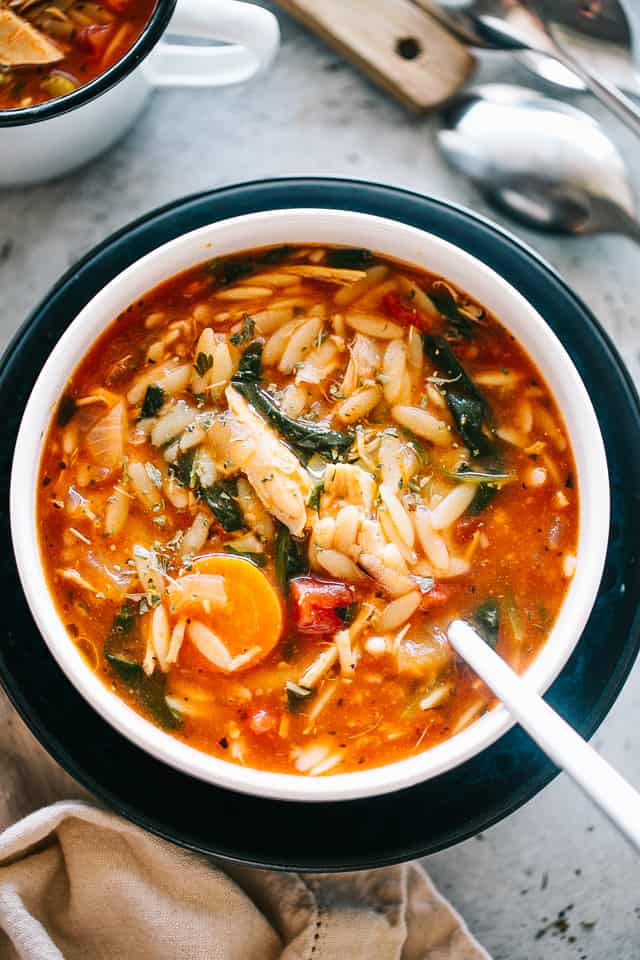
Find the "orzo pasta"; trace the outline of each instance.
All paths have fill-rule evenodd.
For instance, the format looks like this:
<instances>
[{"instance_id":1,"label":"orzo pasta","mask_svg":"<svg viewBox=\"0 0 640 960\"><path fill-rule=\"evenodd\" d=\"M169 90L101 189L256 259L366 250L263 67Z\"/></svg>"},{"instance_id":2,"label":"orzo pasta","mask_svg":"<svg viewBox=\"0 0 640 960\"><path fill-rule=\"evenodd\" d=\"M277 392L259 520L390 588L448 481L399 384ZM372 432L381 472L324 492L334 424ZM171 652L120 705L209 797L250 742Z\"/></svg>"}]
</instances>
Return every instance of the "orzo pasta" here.
<instances>
[{"instance_id":1,"label":"orzo pasta","mask_svg":"<svg viewBox=\"0 0 640 960\"><path fill-rule=\"evenodd\" d=\"M546 640L574 571L579 507L574 464L561 416L537 369L506 329L480 305L439 277L363 250L310 246L263 249L199 265L157 287L124 311L93 347L69 381L46 440L40 471L39 517L43 560L60 615L94 671L136 710L200 751L257 768L317 776L384 764L428 748L462 729L495 704L488 690L452 652L445 637L446 625L455 616L471 617L491 645L518 670L524 670Z\"/></svg>"}]
</instances>

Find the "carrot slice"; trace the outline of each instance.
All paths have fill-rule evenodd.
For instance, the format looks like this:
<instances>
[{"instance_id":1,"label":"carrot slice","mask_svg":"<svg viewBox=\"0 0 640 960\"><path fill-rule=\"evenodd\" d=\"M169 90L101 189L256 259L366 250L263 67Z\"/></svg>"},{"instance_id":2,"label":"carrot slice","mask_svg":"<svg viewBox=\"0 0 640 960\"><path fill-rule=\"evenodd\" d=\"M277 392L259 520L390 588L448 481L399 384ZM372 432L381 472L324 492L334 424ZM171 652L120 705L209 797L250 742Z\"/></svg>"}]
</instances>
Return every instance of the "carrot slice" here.
<instances>
[{"instance_id":1,"label":"carrot slice","mask_svg":"<svg viewBox=\"0 0 640 960\"><path fill-rule=\"evenodd\" d=\"M215 634L226 648L232 659L254 651L242 665L241 669L247 669L265 657L275 647L281 636L283 616L280 600L273 586L261 570L245 558L214 554L202 557L193 563L192 573L222 576L227 599L224 607L210 609L206 616L199 612L196 617ZM192 642L184 642L179 659L180 665L200 669L217 670L216 665L206 658Z\"/></svg>"}]
</instances>

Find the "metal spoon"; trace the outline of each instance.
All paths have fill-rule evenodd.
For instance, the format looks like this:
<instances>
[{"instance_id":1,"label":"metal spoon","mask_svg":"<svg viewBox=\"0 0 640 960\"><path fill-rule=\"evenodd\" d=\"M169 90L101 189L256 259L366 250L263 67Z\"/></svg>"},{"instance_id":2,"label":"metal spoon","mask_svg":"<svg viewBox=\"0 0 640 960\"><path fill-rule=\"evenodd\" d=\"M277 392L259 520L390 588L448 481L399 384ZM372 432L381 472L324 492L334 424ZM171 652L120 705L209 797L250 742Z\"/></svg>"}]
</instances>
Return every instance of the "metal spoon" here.
<instances>
[{"instance_id":1,"label":"metal spoon","mask_svg":"<svg viewBox=\"0 0 640 960\"><path fill-rule=\"evenodd\" d=\"M477 632L465 620L454 620L448 627L448 639L455 650L476 672L537 744L558 766L566 771L638 851L640 851L640 794L591 747L521 678L488 646Z\"/></svg>"},{"instance_id":2,"label":"metal spoon","mask_svg":"<svg viewBox=\"0 0 640 960\"><path fill-rule=\"evenodd\" d=\"M635 202L622 156L594 119L581 111L522 87L496 84L488 84L469 89L449 105L443 113L443 125L438 134L438 140L448 161L457 169L471 178L487 199L529 227L548 231L575 234L622 233L640 242L640 225L635 217Z\"/></svg>"},{"instance_id":3,"label":"metal spoon","mask_svg":"<svg viewBox=\"0 0 640 960\"><path fill-rule=\"evenodd\" d=\"M618 0L576 0L572 3L553 0L526 0L526 6L517 0L440 0L435 6L436 14L456 33L473 46L512 51L527 50L552 56L579 77L595 96L640 137L640 108L614 85L584 65L598 62L604 52L620 47L620 56L628 55L616 31L607 30L607 17L603 12L616 11L616 22L627 19ZM579 50L579 60L568 50Z\"/></svg>"}]
</instances>

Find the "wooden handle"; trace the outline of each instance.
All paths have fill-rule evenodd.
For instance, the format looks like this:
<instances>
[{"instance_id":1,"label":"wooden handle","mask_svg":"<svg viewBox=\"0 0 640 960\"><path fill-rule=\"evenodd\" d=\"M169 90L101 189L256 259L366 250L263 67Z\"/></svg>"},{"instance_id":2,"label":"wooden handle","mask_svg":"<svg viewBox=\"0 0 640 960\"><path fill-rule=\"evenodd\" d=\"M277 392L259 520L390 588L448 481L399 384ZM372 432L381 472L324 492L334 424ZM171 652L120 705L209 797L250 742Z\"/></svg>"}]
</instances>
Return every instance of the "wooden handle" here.
<instances>
[{"instance_id":1,"label":"wooden handle","mask_svg":"<svg viewBox=\"0 0 640 960\"><path fill-rule=\"evenodd\" d=\"M363 71L376 83L413 111L422 112L435 108L455 94L466 81L475 62L469 50L451 35L436 19L407 0L277 0L278 5L319 36Z\"/></svg>"}]
</instances>

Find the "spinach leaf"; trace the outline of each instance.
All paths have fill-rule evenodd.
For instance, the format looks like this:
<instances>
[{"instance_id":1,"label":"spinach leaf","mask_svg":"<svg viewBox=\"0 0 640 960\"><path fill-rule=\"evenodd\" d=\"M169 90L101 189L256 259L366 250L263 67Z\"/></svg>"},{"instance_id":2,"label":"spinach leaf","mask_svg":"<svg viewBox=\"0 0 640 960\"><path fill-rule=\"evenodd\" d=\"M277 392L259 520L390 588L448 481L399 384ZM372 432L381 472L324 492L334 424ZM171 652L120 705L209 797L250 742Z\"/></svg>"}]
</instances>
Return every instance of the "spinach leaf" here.
<instances>
[{"instance_id":1,"label":"spinach leaf","mask_svg":"<svg viewBox=\"0 0 640 960\"><path fill-rule=\"evenodd\" d=\"M197 486L197 477L195 473L195 450L194 448L181 454L174 463L170 463L168 468L169 472L179 483L188 488L193 489Z\"/></svg>"},{"instance_id":2,"label":"spinach leaf","mask_svg":"<svg viewBox=\"0 0 640 960\"><path fill-rule=\"evenodd\" d=\"M355 601L345 606L341 606L334 608L335 613L343 622L347 626L353 623L358 611L359 605L357 601Z\"/></svg>"},{"instance_id":3,"label":"spinach leaf","mask_svg":"<svg viewBox=\"0 0 640 960\"><path fill-rule=\"evenodd\" d=\"M244 525L242 511L236 499L237 493L237 487L235 481L231 479L220 480L208 487L198 486L197 491L198 497L204 501L222 527L227 533L242 529Z\"/></svg>"},{"instance_id":4,"label":"spinach leaf","mask_svg":"<svg viewBox=\"0 0 640 960\"><path fill-rule=\"evenodd\" d=\"M292 246L286 244L267 249L267 250L259 254L257 259L259 264L266 265L275 265L279 263L292 253L294 249Z\"/></svg>"},{"instance_id":5,"label":"spinach leaf","mask_svg":"<svg viewBox=\"0 0 640 960\"><path fill-rule=\"evenodd\" d=\"M155 384L150 384L146 390L140 414L140 419L143 419L155 416L161 408L164 402L164 392L163 388Z\"/></svg>"},{"instance_id":6,"label":"spinach leaf","mask_svg":"<svg viewBox=\"0 0 640 960\"><path fill-rule=\"evenodd\" d=\"M64 394L61 398L58 405L56 417L57 423L60 427L64 427L70 422L76 411L77 405L74 397L69 394Z\"/></svg>"},{"instance_id":7,"label":"spinach leaf","mask_svg":"<svg viewBox=\"0 0 640 960\"><path fill-rule=\"evenodd\" d=\"M238 550L229 544L225 544L224 547L224 551L228 554L246 559L258 567L262 567L266 566L267 559L265 554L256 552Z\"/></svg>"},{"instance_id":8,"label":"spinach leaf","mask_svg":"<svg viewBox=\"0 0 640 960\"><path fill-rule=\"evenodd\" d=\"M116 654L106 653L105 655L106 659L110 665L125 683L132 683L142 678L143 674L143 669L141 664Z\"/></svg>"},{"instance_id":9,"label":"spinach leaf","mask_svg":"<svg viewBox=\"0 0 640 960\"><path fill-rule=\"evenodd\" d=\"M466 483L480 485L487 484L499 488L509 483L513 482L516 478L515 474L506 473L487 469L485 470L481 469L475 470L463 465L458 470L447 474L451 478Z\"/></svg>"},{"instance_id":10,"label":"spinach leaf","mask_svg":"<svg viewBox=\"0 0 640 960\"><path fill-rule=\"evenodd\" d=\"M485 425L490 426L493 418L487 401L470 378L445 340L441 337L423 333L423 348L427 356L454 381L441 389L450 411L458 432L469 449L472 457L495 457L497 452L494 442L488 438L483 428Z\"/></svg>"},{"instance_id":11,"label":"spinach leaf","mask_svg":"<svg viewBox=\"0 0 640 960\"><path fill-rule=\"evenodd\" d=\"M483 512L486 507L491 503L501 488L485 483L480 483L478 487L476 495L467 509L466 514L472 516L476 516Z\"/></svg>"},{"instance_id":12,"label":"spinach leaf","mask_svg":"<svg viewBox=\"0 0 640 960\"><path fill-rule=\"evenodd\" d=\"M288 245L282 245L270 248L255 256L216 259L207 264L205 268L207 272L213 274L218 284L225 286L235 282L253 273L262 266L266 266L278 264L288 256L294 248Z\"/></svg>"},{"instance_id":13,"label":"spinach leaf","mask_svg":"<svg viewBox=\"0 0 640 960\"><path fill-rule=\"evenodd\" d=\"M298 712L301 707L309 697L313 695L314 690L288 680L285 686L287 698L287 705L290 712L294 713Z\"/></svg>"},{"instance_id":14,"label":"spinach leaf","mask_svg":"<svg viewBox=\"0 0 640 960\"><path fill-rule=\"evenodd\" d=\"M243 315L243 325L240 331L230 336L230 342L235 345L238 346L251 340L254 332L255 326L254 322L250 315L245 312Z\"/></svg>"},{"instance_id":15,"label":"spinach leaf","mask_svg":"<svg viewBox=\"0 0 640 960\"><path fill-rule=\"evenodd\" d=\"M307 499L307 506L314 510L318 511L321 496L324 490L324 483L321 481L314 485Z\"/></svg>"},{"instance_id":16,"label":"spinach leaf","mask_svg":"<svg viewBox=\"0 0 640 960\"><path fill-rule=\"evenodd\" d=\"M214 276L218 284L225 286L230 284L254 272L255 268L252 258L221 258L214 260L207 264L205 269Z\"/></svg>"},{"instance_id":17,"label":"spinach leaf","mask_svg":"<svg viewBox=\"0 0 640 960\"><path fill-rule=\"evenodd\" d=\"M289 580L293 577L305 573L307 569L307 565L302 542L295 540L291 535L288 529L284 524L280 524L275 539L275 570L277 580L282 592L286 595L288 591Z\"/></svg>"},{"instance_id":18,"label":"spinach leaf","mask_svg":"<svg viewBox=\"0 0 640 960\"><path fill-rule=\"evenodd\" d=\"M106 659L122 673L130 667L141 664L142 658L141 642L137 631L137 609L132 600L125 600L114 617L104 645L104 652ZM118 667L122 664L122 672Z\"/></svg>"},{"instance_id":19,"label":"spinach leaf","mask_svg":"<svg viewBox=\"0 0 640 960\"><path fill-rule=\"evenodd\" d=\"M261 372L262 344L253 342L245 351L237 371L232 380L232 384L272 425L297 451L304 455L318 453L330 459L335 459L351 447L354 438L352 433L336 431L306 420L294 420L283 413L271 395L259 383Z\"/></svg>"},{"instance_id":20,"label":"spinach leaf","mask_svg":"<svg viewBox=\"0 0 640 960\"><path fill-rule=\"evenodd\" d=\"M173 463L169 465L169 472L182 485L193 490L196 494L208 507L226 532L231 532L245 528L242 512L237 500L237 487L236 480L232 478L222 479L209 486L204 486L199 482L195 468L196 464L195 451L191 450L184 453Z\"/></svg>"},{"instance_id":21,"label":"spinach leaf","mask_svg":"<svg viewBox=\"0 0 640 960\"><path fill-rule=\"evenodd\" d=\"M435 281L428 293L429 298L437 309L445 318L455 333L468 339L473 336L473 324L466 315L462 313L448 287L440 281Z\"/></svg>"},{"instance_id":22,"label":"spinach leaf","mask_svg":"<svg viewBox=\"0 0 640 960\"><path fill-rule=\"evenodd\" d=\"M484 640L492 649L496 648L499 634L500 618L500 609L496 598L488 598L484 603L477 607L473 614L473 618Z\"/></svg>"},{"instance_id":23,"label":"spinach leaf","mask_svg":"<svg viewBox=\"0 0 640 960\"><path fill-rule=\"evenodd\" d=\"M175 729L181 726L183 720L171 710L166 701L166 675L156 668L151 676L143 675L137 686L136 692L141 703L151 714L160 725L167 729Z\"/></svg>"},{"instance_id":24,"label":"spinach leaf","mask_svg":"<svg viewBox=\"0 0 640 960\"><path fill-rule=\"evenodd\" d=\"M111 668L127 686L129 690L142 706L165 728L173 729L180 725L181 721L170 709L165 700L166 676L160 671L156 669L150 677L145 674L142 665L143 652L142 643L137 626L137 614L135 605L130 599L122 604L115 617L104 645L105 658Z\"/></svg>"},{"instance_id":25,"label":"spinach leaf","mask_svg":"<svg viewBox=\"0 0 640 960\"><path fill-rule=\"evenodd\" d=\"M326 258L326 264L331 267L343 269L348 269L363 270L373 265L375 258L372 252L366 249L358 248L344 248L328 250Z\"/></svg>"}]
</instances>

